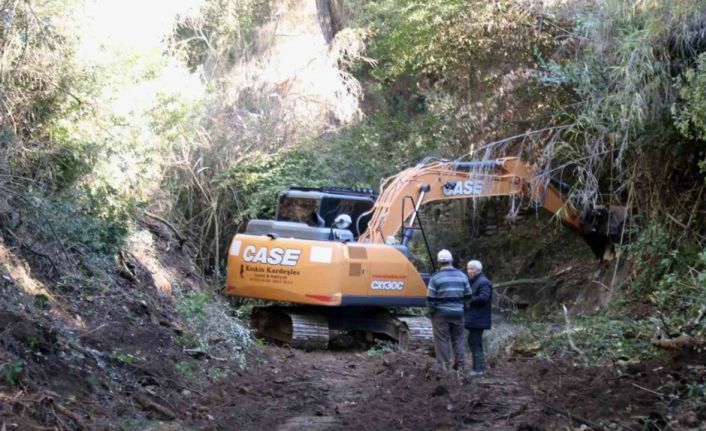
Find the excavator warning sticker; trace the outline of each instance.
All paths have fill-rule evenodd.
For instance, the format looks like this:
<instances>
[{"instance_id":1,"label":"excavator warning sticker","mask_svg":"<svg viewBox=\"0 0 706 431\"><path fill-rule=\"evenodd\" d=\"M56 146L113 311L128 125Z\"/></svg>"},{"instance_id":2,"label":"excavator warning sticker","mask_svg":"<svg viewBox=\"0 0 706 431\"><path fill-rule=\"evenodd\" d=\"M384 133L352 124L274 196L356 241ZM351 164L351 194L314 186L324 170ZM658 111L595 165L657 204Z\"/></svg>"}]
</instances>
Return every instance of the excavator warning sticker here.
<instances>
[{"instance_id":1,"label":"excavator warning sticker","mask_svg":"<svg viewBox=\"0 0 706 431\"><path fill-rule=\"evenodd\" d=\"M234 256L238 256L240 252L241 244L242 244L241 241L234 240L231 245L230 250L230 254Z\"/></svg>"},{"instance_id":2,"label":"excavator warning sticker","mask_svg":"<svg viewBox=\"0 0 706 431\"><path fill-rule=\"evenodd\" d=\"M311 262L324 263L331 263L332 261L333 249L330 247L311 246L310 260Z\"/></svg>"}]
</instances>

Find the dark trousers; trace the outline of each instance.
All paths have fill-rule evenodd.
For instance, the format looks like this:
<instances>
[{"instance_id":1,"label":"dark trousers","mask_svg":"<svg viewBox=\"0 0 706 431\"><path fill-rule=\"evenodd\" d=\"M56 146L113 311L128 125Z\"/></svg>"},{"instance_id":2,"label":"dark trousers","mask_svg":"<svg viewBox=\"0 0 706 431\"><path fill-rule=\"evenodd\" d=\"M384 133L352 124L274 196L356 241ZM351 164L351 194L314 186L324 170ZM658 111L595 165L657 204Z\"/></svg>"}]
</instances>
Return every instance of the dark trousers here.
<instances>
[{"instance_id":1,"label":"dark trousers","mask_svg":"<svg viewBox=\"0 0 706 431\"><path fill-rule=\"evenodd\" d=\"M465 357L463 317L453 318L439 316L435 316L431 318L436 358L442 368L448 369L450 364L452 347L453 345L454 360L453 369L463 369Z\"/></svg>"},{"instance_id":2,"label":"dark trousers","mask_svg":"<svg viewBox=\"0 0 706 431\"><path fill-rule=\"evenodd\" d=\"M473 366L473 371L485 371L485 363L483 347L483 329L468 329L468 343L472 352Z\"/></svg>"}]
</instances>

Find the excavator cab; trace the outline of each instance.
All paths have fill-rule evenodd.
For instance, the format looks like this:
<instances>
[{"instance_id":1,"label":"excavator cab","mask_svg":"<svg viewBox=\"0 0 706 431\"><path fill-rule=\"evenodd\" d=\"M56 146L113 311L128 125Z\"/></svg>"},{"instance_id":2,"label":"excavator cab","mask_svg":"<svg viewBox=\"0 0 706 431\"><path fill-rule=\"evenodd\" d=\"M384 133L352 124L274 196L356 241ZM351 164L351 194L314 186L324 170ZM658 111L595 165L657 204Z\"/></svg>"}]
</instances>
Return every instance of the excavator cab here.
<instances>
[{"instance_id":1,"label":"excavator cab","mask_svg":"<svg viewBox=\"0 0 706 431\"><path fill-rule=\"evenodd\" d=\"M364 188L329 187L311 188L305 188L297 187L281 192L279 196L275 220L285 222L298 222L314 228L329 228L334 227L334 222L339 215L346 214L351 218L352 222L349 229L355 240L365 229L370 216L365 214L371 210L375 202L376 197L372 189Z\"/></svg>"}]
</instances>

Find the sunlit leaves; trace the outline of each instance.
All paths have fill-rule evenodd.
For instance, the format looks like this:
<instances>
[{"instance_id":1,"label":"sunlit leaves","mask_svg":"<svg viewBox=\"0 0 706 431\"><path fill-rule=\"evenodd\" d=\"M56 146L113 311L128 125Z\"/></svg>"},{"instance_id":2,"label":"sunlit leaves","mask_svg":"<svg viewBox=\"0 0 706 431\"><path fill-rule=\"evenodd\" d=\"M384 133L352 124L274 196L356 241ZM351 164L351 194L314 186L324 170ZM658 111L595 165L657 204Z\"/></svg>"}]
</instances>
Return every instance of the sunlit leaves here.
<instances>
[{"instance_id":1,"label":"sunlit leaves","mask_svg":"<svg viewBox=\"0 0 706 431\"><path fill-rule=\"evenodd\" d=\"M467 81L480 64L491 58L499 62L514 60L513 56L532 57L533 45L541 45L547 41L537 29L538 19L530 11L509 0L489 2L485 1L441 0L424 1L412 0L387 0L370 3L365 10L365 20L373 33L370 49L371 55L379 61L379 67L373 71L373 76L383 81L393 81L405 75L429 74L442 81Z\"/></svg>"}]
</instances>

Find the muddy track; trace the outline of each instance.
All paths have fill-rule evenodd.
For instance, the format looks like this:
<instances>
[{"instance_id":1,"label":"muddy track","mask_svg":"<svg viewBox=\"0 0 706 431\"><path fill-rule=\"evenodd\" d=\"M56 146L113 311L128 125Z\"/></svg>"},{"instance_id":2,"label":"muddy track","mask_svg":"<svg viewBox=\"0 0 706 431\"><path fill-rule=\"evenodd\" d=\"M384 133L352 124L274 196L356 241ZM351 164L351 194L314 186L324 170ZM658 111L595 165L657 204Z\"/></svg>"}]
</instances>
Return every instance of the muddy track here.
<instances>
[{"instance_id":1,"label":"muddy track","mask_svg":"<svg viewBox=\"0 0 706 431\"><path fill-rule=\"evenodd\" d=\"M423 429L509 430L522 429L536 413L531 392L519 384L512 368L500 369L485 377L469 379L455 374L440 373L436 369L434 360L423 350L402 353L394 352L373 356L363 352L307 352L276 348L269 348L272 360L254 373L257 377L244 377L219 384L202 402L200 408L214 418L209 425L201 425L201 429L239 430L272 429L281 431L350 429L357 430Z\"/></svg>"},{"instance_id":2,"label":"muddy track","mask_svg":"<svg viewBox=\"0 0 706 431\"><path fill-rule=\"evenodd\" d=\"M576 429L655 430L702 429L686 426L691 423L706 423L706 412L695 408L688 400L675 401L683 390L680 380L704 378L704 366L697 367L651 363L631 370L573 367L569 361L513 357L490 360L491 370L484 378L466 378L438 371L433 358L424 350L370 354L363 351L307 352L278 347L266 347L263 353L268 360L240 376L224 379L194 404L190 414L193 419L183 422L186 429L235 431L240 430L314 431L337 430L521 430Z\"/></svg>"}]
</instances>

